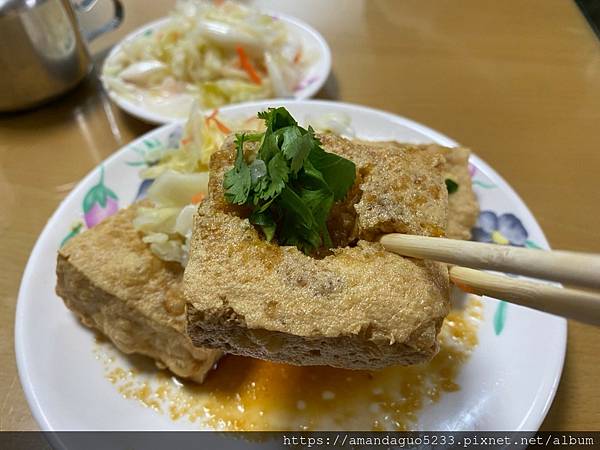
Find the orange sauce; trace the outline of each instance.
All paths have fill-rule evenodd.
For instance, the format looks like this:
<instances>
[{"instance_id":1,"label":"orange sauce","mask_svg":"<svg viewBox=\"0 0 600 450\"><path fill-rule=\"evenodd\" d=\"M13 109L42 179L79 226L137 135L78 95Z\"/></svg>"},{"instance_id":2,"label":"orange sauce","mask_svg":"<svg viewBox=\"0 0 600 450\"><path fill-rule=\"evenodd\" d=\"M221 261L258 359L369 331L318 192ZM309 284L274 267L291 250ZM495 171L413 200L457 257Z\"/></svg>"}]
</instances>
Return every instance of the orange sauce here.
<instances>
[{"instance_id":1,"label":"orange sauce","mask_svg":"<svg viewBox=\"0 0 600 450\"><path fill-rule=\"evenodd\" d=\"M352 371L322 366L300 367L235 356L227 356L221 359L202 385L183 381L157 369L137 369L107 368L107 377L119 390L124 397L134 399L159 412L166 413L174 420L186 418L190 421L213 428L229 430L305 430L328 429L363 430L408 430L416 423L420 411L425 405L436 402L444 392L451 392L460 389L456 379L460 369L477 343L477 331L481 316L481 303L477 297L471 296L464 309L452 311L446 320L440 334L440 351L430 363L407 367L393 367L378 371Z\"/></svg>"}]
</instances>

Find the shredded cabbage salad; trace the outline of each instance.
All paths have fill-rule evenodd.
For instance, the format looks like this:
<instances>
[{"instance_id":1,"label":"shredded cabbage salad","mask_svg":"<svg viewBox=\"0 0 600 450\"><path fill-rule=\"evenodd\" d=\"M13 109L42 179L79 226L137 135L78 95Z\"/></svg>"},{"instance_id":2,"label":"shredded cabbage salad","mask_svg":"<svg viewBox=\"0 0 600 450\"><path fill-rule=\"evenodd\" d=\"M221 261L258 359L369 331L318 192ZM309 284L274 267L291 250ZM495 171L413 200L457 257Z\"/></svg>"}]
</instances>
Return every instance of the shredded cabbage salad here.
<instances>
[{"instance_id":1,"label":"shredded cabbage salad","mask_svg":"<svg viewBox=\"0 0 600 450\"><path fill-rule=\"evenodd\" d=\"M312 58L296 37L292 35L282 21L234 1L212 2L204 0L186 0L178 2L167 25L123 44L122 49L110 58L104 66L102 77L108 87L117 93L153 111L177 117L186 117L195 99L202 109L210 109L231 103L277 97L290 97L298 86Z\"/></svg>"},{"instance_id":2,"label":"shredded cabbage salad","mask_svg":"<svg viewBox=\"0 0 600 450\"><path fill-rule=\"evenodd\" d=\"M179 146L162 151L156 160L149 162L149 166L141 171L140 176L144 179L154 180L147 192L148 205L140 207L134 220L134 225L143 235L143 240L149 245L152 252L163 260L178 262L185 267L187 263L194 216L197 206L208 194L208 165L212 154L220 148L224 140L230 133L243 130L256 131L264 131L264 122L254 117L226 121L218 115L218 110L204 114L196 103L183 130ZM352 137L354 133L350 125L350 118L343 114L335 114L331 114L307 116L305 122L319 132L331 132Z\"/></svg>"}]
</instances>

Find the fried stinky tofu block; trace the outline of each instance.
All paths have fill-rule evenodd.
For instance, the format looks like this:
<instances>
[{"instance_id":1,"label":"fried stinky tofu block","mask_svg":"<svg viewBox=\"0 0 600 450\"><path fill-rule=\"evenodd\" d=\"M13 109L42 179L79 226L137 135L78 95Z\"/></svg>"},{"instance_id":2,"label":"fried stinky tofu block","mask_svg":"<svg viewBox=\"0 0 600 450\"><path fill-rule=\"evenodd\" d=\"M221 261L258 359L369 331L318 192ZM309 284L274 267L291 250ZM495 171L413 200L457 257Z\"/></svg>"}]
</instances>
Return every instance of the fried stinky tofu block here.
<instances>
[{"instance_id":1,"label":"fried stinky tofu block","mask_svg":"<svg viewBox=\"0 0 600 450\"><path fill-rule=\"evenodd\" d=\"M202 382L206 374L221 355L221 351L194 347L185 333L185 304L182 293L183 268L177 263L168 263L155 256L132 224L138 206L134 205L106 219L96 226L73 238L59 251L57 263L57 281L56 292L85 325L101 332L121 351L128 354L135 353L146 355L154 359L159 367L166 367L179 376Z\"/></svg>"},{"instance_id":2,"label":"fried stinky tofu block","mask_svg":"<svg viewBox=\"0 0 600 450\"><path fill-rule=\"evenodd\" d=\"M196 215L189 261L184 274L184 293L188 306L187 332L195 345L223 350L230 353L302 365L325 365L355 369L371 369L420 363L431 359L438 349L437 335L449 310L449 285L447 268L444 264L407 258L387 252L379 243L369 241L386 232L403 232L434 236L444 235L447 224L447 192L444 181L444 159L442 155L417 146L405 151L385 152L380 147L343 140L337 141L323 137L323 148L351 159L357 164L357 182L345 201L332 210L329 229L338 247L321 259L305 255L296 248L267 242L246 217L247 211L227 204L223 197L222 176L233 164L235 148L230 138L211 159L208 200L200 206Z\"/></svg>"},{"instance_id":3,"label":"fried stinky tofu block","mask_svg":"<svg viewBox=\"0 0 600 450\"><path fill-rule=\"evenodd\" d=\"M332 221L337 219L337 208L344 207L355 216L355 229L350 232L349 241L356 239L374 240L382 234L393 232L431 236L445 236L448 220L448 196L443 177L446 162L442 155L431 152L426 147L406 145L401 147L382 143L351 141L332 134L319 135L324 149L353 161L357 168L357 180L353 190L345 201L339 203L331 214ZM340 230L350 231L344 226L330 222L329 227L334 234L339 234Z\"/></svg>"},{"instance_id":4,"label":"fried stinky tofu block","mask_svg":"<svg viewBox=\"0 0 600 450\"><path fill-rule=\"evenodd\" d=\"M372 369L398 364L413 364L429 360L437 351L436 336L448 311L448 275L445 266L433 262L408 259L385 251L380 244L360 240L357 246L334 249L333 254L319 260L305 255L296 248L266 242L249 221L214 209L210 202L205 202L198 210L192 246L192 256L185 271L184 288L188 304L188 333L196 345L217 348L231 353L301 365L323 365L359 369Z\"/></svg>"},{"instance_id":5,"label":"fried stinky tofu block","mask_svg":"<svg viewBox=\"0 0 600 450\"><path fill-rule=\"evenodd\" d=\"M349 141L334 135L322 135L321 140L329 150L354 161L361 171L368 171L371 166L374 157L395 155L408 151L427 151L433 154L442 156L444 160L443 167L444 179L448 178L458 183L458 190L448 196L448 218L445 236L449 238L469 240L471 236L471 230L477 220L479 212L479 206L473 188L468 163L471 150L461 147L449 148L433 144L406 144L393 141ZM404 232L410 234L421 234L418 229L408 229ZM336 205L339 209L343 205L353 206L352 201ZM423 214L425 210L421 210L417 212ZM416 200L417 207L421 200ZM368 188L360 187L366 192ZM363 203L368 200L365 196ZM369 152L364 149L371 149Z\"/></svg>"},{"instance_id":6,"label":"fried stinky tofu block","mask_svg":"<svg viewBox=\"0 0 600 450\"><path fill-rule=\"evenodd\" d=\"M477 221L479 213L479 205L472 187L472 182L469 170L468 160L470 155L470 150L461 147L453 148L442 147L437 145L428 145L429 151L439 152L443 155L446 161L445 170L445 178L453 179L458 185L458 190L448 196L448 207L449 214L447 231L446 235L450 238L467 240L471 238L471 231Z\"/></svg>"}]
</instances>

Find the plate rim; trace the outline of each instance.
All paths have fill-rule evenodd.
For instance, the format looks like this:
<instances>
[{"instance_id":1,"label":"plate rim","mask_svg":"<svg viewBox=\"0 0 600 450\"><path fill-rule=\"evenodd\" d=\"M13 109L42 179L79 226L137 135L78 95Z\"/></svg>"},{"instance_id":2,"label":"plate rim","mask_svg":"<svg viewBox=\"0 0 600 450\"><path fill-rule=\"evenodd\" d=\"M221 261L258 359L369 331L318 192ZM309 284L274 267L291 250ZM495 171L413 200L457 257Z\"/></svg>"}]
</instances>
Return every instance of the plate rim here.
<instances>
[{"instance_id":1,"label":"plate rim","mask_svg":"<svg viewBox=\"0 0 600 450\"><path fill-rule=\"evenodd\" d=\"M146 110L135 103L115 93L107 84L103 75L105 64L122 48L124 44L135 39L147 31L161 26L172 19L168 16L163 16L140 26L129 33L114 45L102 63L99 73L99 77L103 90L115 105L130 115L151 124L160 125L168 124L186 119L175 119L156 112ZM294 16L284 13L267 9L258 9L263 13L283 20L307 31L318 44L322 56L325 69L322 76L313 83L302 90L302 94L289 99L275 98L223 105L220 109L231 106L265 101L288 100L300 101L310 99L324 86L332 71L332 53L328 43L322 34L310 24Z\"/></svg>"},{"instance_id":2,"label":"plate rim","mask_svg":"<svg viewBox=\"0 0 600 450\"><path fill-rule=\"evenodd\" d=\"M23 350L24 343L25 295L29 285L35 277L32 274L36 260L40 258L46 235L50 233L53 224L63 213L68 199L90 180L95 177L97 168L101 165L107 165L120 158L130 147L138 145L155 134L160 134L175 127L182 126L186 120L177 120L152 129L119 148L88 172L59 204L45 224L32 249L22 276L17 298L14 329L14 347L19 379L30 410L35 420L43 431L54 431L35 394L27 369L27 363ZM354 109L384 117L439 139L441 145L458 146L458 142L440 132L414 120L391 112L353 103L324 100L280 100L264 100L230 105L219 109L225 111L246 108L264 108L278 104L293 104L298 106L316 104ZM546 389L547 394L541 399L538 390L529 410L515 431L538 430L546 417L555 397L562 376L566 354L568 337L567 332L568 324L566 319L555 316L559 334L558 338L564 343L557 358L551 383ZM506 180L494 169L478 156L472 153L471 156L476 162L477 167L494 176L500 183L502 189L515 196L529 213L543 238L542 242L546 248L550 249L547 239L536 218L527 205Z\"/></svg>"}]
</instances>

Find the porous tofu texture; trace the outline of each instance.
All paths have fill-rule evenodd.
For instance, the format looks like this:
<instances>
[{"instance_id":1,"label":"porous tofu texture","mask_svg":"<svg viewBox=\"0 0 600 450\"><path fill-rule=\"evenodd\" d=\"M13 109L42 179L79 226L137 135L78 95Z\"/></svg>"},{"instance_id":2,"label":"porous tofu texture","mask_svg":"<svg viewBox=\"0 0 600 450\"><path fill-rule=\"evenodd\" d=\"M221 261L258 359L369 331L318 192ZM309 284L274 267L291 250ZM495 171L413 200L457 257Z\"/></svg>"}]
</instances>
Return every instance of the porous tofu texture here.
<instances>
[{"instance_id":1,"label":"porous tofu texture","mask_svg":"<svg viewBox=\"0 0 600 450\"><path fill-rule=\"evenodd\" d=\"M401 146L352 141L330 134L320 135L323 146L326 150L337 154L353 161L357 167L358 177L355 187L358 191L354 197L350 196L340 204L354 209L356 220L352 238L372 241L382 234L393 232L431 236L445 236L448 222L448 195L443 176L445 167L445 160L441 154L429 150L426 146L408 145ZM329 225L335 233L340 227ZM335 220L337 211L333 211L331 220Z\"/></svg>"},{"instance_id":2,"label":"porous tofu texture","mask_svg":"<svg viewBox=\"0 0 600 450\"><path fill-rule=\"evenodd\" d=\"M471 153L469 149L461 147L449 148L434 144L424 144L418 145L401 143L393 141L360 141L361 145L382 147L384 153L394 153L416 148L435 154L444 158L443 169L444 179L450 179L458 183L458 190L448 196L448 221L445 236L449 238L467 240L471 238L471 230L477 220L479 212L479 205L472 187L472 182L469 170L469 157ZM344 144L344 140L331 135L320 138L325 142L337 149L337 153L351 159L357 157L357 151L361 148L354 145Z\"/></svg>"},{"instance_id":3,"label":"porous tofu texture","mask_svg":"<svg viewBox=\"0 0 600 450\"><path fill-rule=\"evenodd\" d=\"M177 375L201 382L214 363L221 356L221 351L194 347L185 333L185 302L182 295L182 284L183 268L177 263L168 263L156 257L133 226L132 222L136 214L137 204L103 221L98 225L73 238L59 251L57 263L57 293L84 324L99 331L112 341L117 348L126 354L137 353L146 355L156 360L159 366L168 368Z\"/></svg>"},{"instance_id":4,"label":"porous tofu texture","mask_svg":"<svg viewBox=\"0 0 600 450\"><path fill-rule=\"evenodd\" d=\"M448 148L434 145L428 146L433 151L441 152L446 161L445 170L445 177L451 179L457 183L458 187L457 191L448 196L448 204L449 212L447 233L447 237L454 239L460 239L467 240L471 238L471 231L477 221L479 213L479 205L472 187L472 182L469 170L469 165L468 161L470 153L468 149L460 147L454 148Z\"/></svg>"},{"instance_id":5,"label":"porous tofu texture","mask_svg":"<svg viewBox=\"0 0 600 450\"><path fill-rule=\"evenodd\" d=\"M222 176L233 164L235 149L231 138L212 158L208 200L201 205L196 216L189 262L184 275L184 292L188 305L188 333L195 345L217 348L231 353L303 365L322 364L353 369L372 369L398 364L413 364L429 360L437 351L437 334L449 309L449 285L446 265L402 257L385 251L375 240L381 233L400 232L433 236L444 236L448 221L448 196L444 181L446 161L441 152L433 152L426 146L396 146L353 142L333 136L322 136L323 148L353 160L357 166L357 182L346 200L337 205L330 220L330 230L339 248L321 259L305 255L295 248L266 242L258 230L247 221L245 209L230 206L223 200Z\"/></svg>"},{"instance_id":6,"label":"porous tofu texture","mask_svg":"<svg viewBox=\"0 0 600 450\"><path fill-rule=\"evenodd\" d=\"M443 265L404 258L385 251L380 244L360 240L357 246L336 249L332 255L317 259L305 255L295 248L266 242L248 220L214 210L208 201L199 208L192 246L192 256L186 269L184 285L188 306L188 333L196 345L218 348L231 353L303 365L325 364L339 367L358 368L374 368L397 364L411 364L430 359L437 350L436 335L448 310L448 274Z\"/></svg>"}]
</instances>

